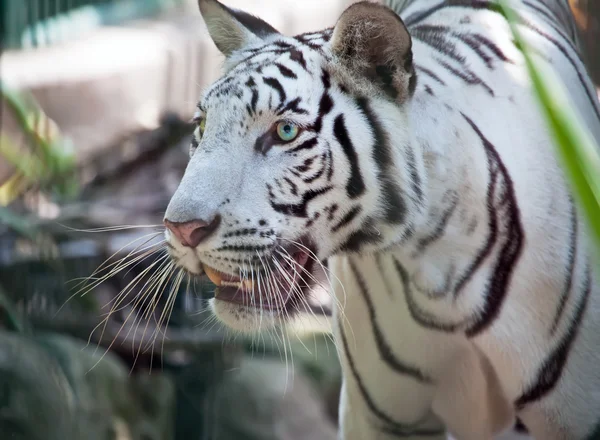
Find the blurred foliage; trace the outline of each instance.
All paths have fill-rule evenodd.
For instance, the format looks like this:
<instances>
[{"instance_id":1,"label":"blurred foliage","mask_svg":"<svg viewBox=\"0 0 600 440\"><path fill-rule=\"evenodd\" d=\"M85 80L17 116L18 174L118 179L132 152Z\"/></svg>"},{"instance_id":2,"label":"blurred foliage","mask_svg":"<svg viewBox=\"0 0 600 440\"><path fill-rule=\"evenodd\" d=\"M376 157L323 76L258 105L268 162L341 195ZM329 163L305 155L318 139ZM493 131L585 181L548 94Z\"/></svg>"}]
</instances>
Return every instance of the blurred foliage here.
<instances>
[{"instance_id":1,"label":"blurred foliage","mask_svg":"<svg viewBox=\"0 0 600 440\"><path fill-rule=\"evenodd\" d=\"M534 53L521 35L517 26L519 18L515 11L509 6L507 0L501 0L500 4L509 23L514 38L523 53L535 92L539 100L541 109L547 121L555 142L558 155L579 203L582 208L596 242L598 250L600 250L600 148L586 127L578 118L577 114L570 104L564 88L552 70L545 68L534 59Z\"/></svg>"},{"instance_id":2,"label":"blurred foliage","mask_svg":"<svg viewBox=\"0 0 600 440\"><path fill-rule=\"evenodd\" d=\"M5 183L0 186L0 205L6 206L26 192L34 188L40 191L50 192L54 195L62 199L74 197L78 191L78 187L75 171L75 156L72 146L69 141L60 135L60 131L54 122L47 117L31 98L25 99L23 95L15 92L1 82L0 89L2 98L13 115L26 141L24 145L18 145L15 140L10 138L5 133L0 133L0 154L15 168L15 172Z\"/></svg>"},{"instance_id":3,"label":"blurred foliage","mask_svg":"<svg viewBox=\"0 0 600 440\"><path fill-rule=\"evenodd\" d=\"M4 26L0 26L2 33L1 37L6 48L27 48L45 46L80 37L87 32L104 25L115 25L128 20L137 19L154 16L169 8L182 4L184 0L5 0L0 3L0 20L4 20Z\"/></svg>"},{"instance_id":4,"label":"blurred foliage","mask_svg":"<svg viewBox=\"0 0 600 440\"><path fill-rule=\"evenodd\" d=\"M38 227L36 216L14 211L9 205L30 192L45 192L59 200L69 199L77 194L78 188L75 171L75 157L72 149L67 140L61 137L57 127L41 110L32 98L26 99L23 94L18 94L0 82L0 91L3 105L9 110L17 125L19 133L11 137L6 133L0 133L0 159L11 165L12 173L7 180L0 185L0 224L7 226L29 242L40 256L51 256L55 254L56 249L53 237ZM5 328L17 331L23 331L25 325L18 316L6 293L0 287L0 313Z\"/></svg>"}]
</instances>

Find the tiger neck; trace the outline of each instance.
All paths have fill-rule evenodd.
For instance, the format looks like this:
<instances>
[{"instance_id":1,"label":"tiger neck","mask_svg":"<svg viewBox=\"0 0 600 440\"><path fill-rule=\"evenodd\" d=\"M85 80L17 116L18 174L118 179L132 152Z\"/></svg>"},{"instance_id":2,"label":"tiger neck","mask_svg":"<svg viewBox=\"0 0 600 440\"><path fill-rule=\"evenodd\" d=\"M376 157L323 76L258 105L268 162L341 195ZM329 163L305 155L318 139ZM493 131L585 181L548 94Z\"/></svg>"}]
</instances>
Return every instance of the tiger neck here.
<instances>
[{"instance_id":1,"label":"tiger neck","mask_svg":"<svg viewBox=\"0 0 600 440\"><path fill-rule=\"evenodd\" d=\"M419 266L431 261L443 265L439 260L449 260L449 251L458 247L463 249L476 248L479 242L478 220L486 217L486 197L487 167L472 165L486 163L482 148L468 148L472 145L479 145L480 141L468 125L464 116L458 111L438 98L423 92L415 94L409 110L409 123L411 139L411 150L421 164L417 178L422 188L423 196L419 206L415 209L421 211L412 219L413 223L399 244L390 247L387 251L405 259L417 260ZM409 182L399 182L399 186L404 188L414 184L415 176L411 176ZM424 252L429 247L437 249L437 252Z\"/></svg>"}]
</instances>

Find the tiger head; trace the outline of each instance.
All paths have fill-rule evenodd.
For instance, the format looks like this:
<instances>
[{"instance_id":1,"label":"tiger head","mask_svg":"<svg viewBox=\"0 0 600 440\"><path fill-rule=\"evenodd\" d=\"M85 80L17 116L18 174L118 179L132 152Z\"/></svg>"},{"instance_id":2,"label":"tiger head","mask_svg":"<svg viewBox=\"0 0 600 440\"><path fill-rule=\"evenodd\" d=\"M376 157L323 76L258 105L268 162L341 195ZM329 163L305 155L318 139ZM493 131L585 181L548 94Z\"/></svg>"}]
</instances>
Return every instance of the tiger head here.
<instances>
[{"instance_id":1,"label":"tiger head","mask_svg":"<svg viewBox=\"0 0 600 440\"><path fill-rule=\"evenodd\" d=\"M213 41L225 56L224 75L209 87L198 102L194 118L196 125L190 149L190 160L181 181L166 210L164 221L171 257L191 274L206 274L219 287L211 306L218 318L231 328L248 331L273 326L292 316L305 305L312 289L327 280L325 265L329 257L355 252L367 252L388 247L409 236L423 200L421 184L416 177L423 166L422 158L412 152L406 111L417 82L412 62L411 39L402 21L392 10L376 3L360 2L347 8L333 28L288 38L260 19L212 0L199 0L199 7Z\"/></svg>"}]
</instances>

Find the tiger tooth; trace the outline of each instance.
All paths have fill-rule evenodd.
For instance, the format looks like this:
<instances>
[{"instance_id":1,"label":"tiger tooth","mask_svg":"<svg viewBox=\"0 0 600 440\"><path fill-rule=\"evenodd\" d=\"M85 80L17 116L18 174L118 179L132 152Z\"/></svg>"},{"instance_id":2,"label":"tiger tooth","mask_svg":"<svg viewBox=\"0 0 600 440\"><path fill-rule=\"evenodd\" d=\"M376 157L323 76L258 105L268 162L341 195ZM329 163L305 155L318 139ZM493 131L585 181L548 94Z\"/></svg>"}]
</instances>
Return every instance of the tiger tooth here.
<instances>
[{"instance_id":1,"label":"tiger tooth","mask_svg":"<svg viewBox=\"0 0 600 440\"><path fill-rule=\"evenodd\" d=\"M243 280L241 281L223 281L221 282L221 286L225 286L241 288L248 291L253 289L254 285L254 283L250 280Z\"/></svg>"},{"instance_id":2,"label":"tiger tooth","mask_svg":"<svg viewBox=\"0 0 600 440\"><path fill-rule=\"evenodd\" d=\"M208 266L205 265L204 268L205 273L210 280L217 286L221 286L221 285L223 281L221 274L217 271Z\"/></svg>"},{"instance_id":3,"label":"tiger tooth","mask_svg":"<svg viewBox=\"0 0 600 440\"><path fill-rule=\"evenodd\" d=\"M214 269L208 266L204 266L204 271L208 278L217 286L241 287L242 288L251 291L254 287L254 281L247 279L242 280L238 282L234 281L224 281L221 273Z\"/></svg>"}]
</instances>

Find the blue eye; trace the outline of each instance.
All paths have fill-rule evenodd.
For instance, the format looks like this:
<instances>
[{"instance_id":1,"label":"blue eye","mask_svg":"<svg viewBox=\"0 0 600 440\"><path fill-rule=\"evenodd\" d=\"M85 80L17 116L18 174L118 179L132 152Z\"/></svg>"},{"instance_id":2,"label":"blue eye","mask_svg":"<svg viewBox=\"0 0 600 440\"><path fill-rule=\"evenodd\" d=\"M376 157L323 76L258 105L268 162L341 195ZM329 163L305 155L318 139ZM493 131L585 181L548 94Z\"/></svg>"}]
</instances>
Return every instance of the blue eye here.
<instances>
[{"instance_id":1,"label":"blue eye","mask_svg":"<svg viewBox=\"0 0 600 440\"><path fill-rule=\"evenodd\" d=\"M286 142L291 141L296 138L299 132L299 127L294 124L287 122L281 122L277 124L277 133L280 139Z\"/></svg>"}]
</instances>

